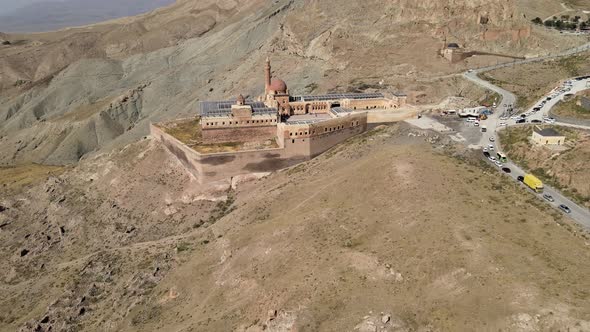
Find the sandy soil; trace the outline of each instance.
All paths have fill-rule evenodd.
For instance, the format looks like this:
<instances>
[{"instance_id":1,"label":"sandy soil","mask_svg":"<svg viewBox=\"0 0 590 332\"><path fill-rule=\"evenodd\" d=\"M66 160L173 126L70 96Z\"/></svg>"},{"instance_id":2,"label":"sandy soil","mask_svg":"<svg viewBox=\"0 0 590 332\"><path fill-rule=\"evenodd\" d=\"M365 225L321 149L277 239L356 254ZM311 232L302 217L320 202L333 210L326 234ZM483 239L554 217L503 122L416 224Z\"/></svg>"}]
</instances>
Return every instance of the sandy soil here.
<instances>
[{"instance_id":1,"label":"sandy soil","mask_svg":"<svg viewBox=\"0 0 590 332\"><path fill-rule=\"evenodd\" d=\"M239 187L224 204L196 201L186 192L195 188L166 152L150 141L139 142L116 154L82 162L80 169L52 179L17 196L1 200L7 209L0 214L13 221L0 232L3 256L11 258L2 262L2 291L0 330L38 330L127 331L324 331L511 330L532 331L566 329L582 331L590 327L588 295L588 235L501 175L480 165L467 151L456 150L445 138L404 126L380 129L356 138L307 163ZM212 220L207 226L193 226L201 219Z\"/></svg>"}]
</instances>

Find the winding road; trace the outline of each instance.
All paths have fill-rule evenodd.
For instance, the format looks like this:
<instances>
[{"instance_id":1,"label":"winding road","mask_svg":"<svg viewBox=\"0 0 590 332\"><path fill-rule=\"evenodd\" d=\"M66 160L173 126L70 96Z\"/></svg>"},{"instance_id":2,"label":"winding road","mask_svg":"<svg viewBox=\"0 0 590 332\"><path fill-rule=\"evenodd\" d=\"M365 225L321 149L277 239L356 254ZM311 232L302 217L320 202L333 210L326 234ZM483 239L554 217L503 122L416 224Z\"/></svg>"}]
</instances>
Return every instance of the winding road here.
<instances>
[{"instance_id":1,"label":"winding road","mask_svg":"<svg viewBox=\"0 0 590 332\"><path fill-rule=\"evenodd\" d=\"M505 113L511 105L515 105L517 98L514 94L478 77L478 74L496 69L527 63L547 60L572 55L586 51L590 49L590 43L568 50L560 54L522 60L471 70L462 74L465 78L487 89L494 91L500 95L502 99L495 112L486 121L488 131L482 134L479 144L480 147L486 147L490 142L490 137L497 138L497 131L503 129L498 126L500 114ZM559 204L564 204L569 207L572 212L567 215L586 228L590 230L590 211L586 208L577 204L562 194L556 189L545 184L544 187L544 193L549 194L556 200L553 203L543 199L539 194L539 199L543 200L554 208L558 208ZM516 177L525 175L525 171L515 164L509 162L504 164L512 170L508 175L516 181ZM541 119L546 112L559 101L552 99L551 103L547 102L543 109L535 115ZM573 87L571 92L579 91L582 87L581 83ZM574 126L569 124L561 123L556 123L559 125ZM590 129L590 127L580 126L576 126L586 129ZM511 121L509 125L513 125L514 121ZM586 82L583 86L586 87Z\"/></svg>"}]
</instances>

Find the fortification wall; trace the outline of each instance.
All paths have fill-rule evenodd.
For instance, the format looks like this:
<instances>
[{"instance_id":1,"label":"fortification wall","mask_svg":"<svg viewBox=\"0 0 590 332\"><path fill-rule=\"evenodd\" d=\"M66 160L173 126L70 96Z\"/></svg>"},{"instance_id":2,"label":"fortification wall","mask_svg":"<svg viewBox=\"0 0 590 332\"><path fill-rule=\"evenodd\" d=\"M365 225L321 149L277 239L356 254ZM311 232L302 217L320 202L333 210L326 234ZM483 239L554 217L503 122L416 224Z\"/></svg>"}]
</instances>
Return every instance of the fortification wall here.
<instances>
[{"instance_id":1,"label":"fortification wall","mask_svg":"<svg viewBox=\"0 0 590 332\"><path fill-rule=\"evenodd\" d=\"M202 128L202 137L204 142L207 143L242 142L251 142L274 138L276 134L276 124L269 126L243 127L213 128Z\"/></svg>"},{"instance_id":2,"label":"fortification wall","mask_svg":"<svg viewBox=\"0 0 590 332\"><path fill-rule=\"evenodd\" d=\"M305 156L309 158L313 158L334 146L346 140L367 130L367 113L358 113L339 118L336 118L304 126L287 126L283 132L285 150L289 156ZM303 135L288 135L294 131L303 132Z\"/></svg>"},{"instance_id":3,"label":"fortification wall","mask_svg":"<svg viewBox=\"0 0 590 332\"><path fill-rule=\"evenodd\" d=\"M195 151L154 125L150 123L150 133L152 137L162 142L163 144L197 179L201 179L203 176L203 170L199 161L194 154L198 154Z\"/></svg>"},{"instance_id":4,"label":"fortification wall","mask_svg":"<svg viewBox=\"0 0 590 332\"><path fill-rule=\"evenodd\" d=\"M150 132L152 137L162 142L165 147L194 175L201 184L207 184L229 179L235 176L254 173L271 172L291 166L310 159L309 155L298 155L290 154L282 148L225 153L205 154L201 154L195 151L154 125L150 123Z\"/></svg>"}]
</instances>

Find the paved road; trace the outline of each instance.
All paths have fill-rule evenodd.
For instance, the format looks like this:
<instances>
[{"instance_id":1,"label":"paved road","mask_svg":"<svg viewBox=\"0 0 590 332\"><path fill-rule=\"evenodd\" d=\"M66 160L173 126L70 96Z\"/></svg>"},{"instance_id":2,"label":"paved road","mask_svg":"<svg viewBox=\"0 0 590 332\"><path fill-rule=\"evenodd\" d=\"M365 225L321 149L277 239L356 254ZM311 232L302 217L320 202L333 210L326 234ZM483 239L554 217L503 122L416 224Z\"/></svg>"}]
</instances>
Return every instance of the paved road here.
<instances>
[{"instance_id":1,"label":"paved road","mask_svg":"<svg viewBox=\"0 0 590 332\"><path fill-rule=\"evenodd\" d=\"M542 61L559 57L571 55L582 52L587 51L590 46L590 43L580 47L566 51L557 55L521 60L510 63L471 70L463 74L465 78L481 86L497 93L503 98L493 115L489 116L485 124L489 130L485 133L483 133L479 143L480 147L484 147L490 144L496 144L489 141L490 137L497 138L497 131L503 129L498 127L500 115L504 113L509 108L516 103L516 96L512 93L488 82L478 77L479 73L518 64L528 63L538 61ZM566 197L557 190L545 184L544 192L553 196L556 202L552 202L544 201L556 209L559 204L566 204L571 210L570 217L583 226L590 229L590 211L584 207L577 204ZM533 117L541 120L550 109L554 105L562 98L565 93L561 93L559 97L554 98L546 103L542 110L536 113ZM517 176L524 176L525 172L518 166L510 162L505 164L513 171L509 175L516 180ZM582 90L582 85L586 87L586 80L577 84L573 84L570 93ZM513 125L515 121L513 120L507 125ZM559 125L563 125L574 126L568 124L559 123ZM590 128L582 126L585 130Z\"/></svg>"}]
</instances>

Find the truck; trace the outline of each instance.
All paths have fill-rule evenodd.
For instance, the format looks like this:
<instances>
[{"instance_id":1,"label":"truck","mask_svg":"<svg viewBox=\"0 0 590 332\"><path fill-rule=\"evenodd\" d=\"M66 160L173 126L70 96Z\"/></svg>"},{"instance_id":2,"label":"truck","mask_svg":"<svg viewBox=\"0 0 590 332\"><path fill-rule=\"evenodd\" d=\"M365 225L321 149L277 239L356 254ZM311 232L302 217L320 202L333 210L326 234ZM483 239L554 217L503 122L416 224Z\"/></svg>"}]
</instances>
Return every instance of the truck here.
<instances>
[{"instance_id":1,"label":"truck","mask_svg":"<svg viewBox=\"0 0 590 332\"><path fill-rule=\"evenodd\" d=\"M542 193L544 188L543 189L543 184L541 180L540 180L535 176L531 174L525 174L523 181L523 183L533 190L534 191L538 193Z\"/></svg>"}]
</instances>

